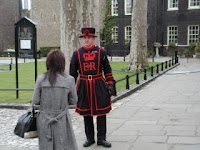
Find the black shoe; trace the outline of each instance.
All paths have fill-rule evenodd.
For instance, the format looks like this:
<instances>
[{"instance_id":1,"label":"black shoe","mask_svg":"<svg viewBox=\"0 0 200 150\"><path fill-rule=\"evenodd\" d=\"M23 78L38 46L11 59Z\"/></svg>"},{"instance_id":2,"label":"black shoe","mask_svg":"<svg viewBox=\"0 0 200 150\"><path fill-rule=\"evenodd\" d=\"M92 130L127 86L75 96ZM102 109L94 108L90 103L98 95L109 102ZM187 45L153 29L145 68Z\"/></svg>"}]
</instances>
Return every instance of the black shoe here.
<instances>
[{"instance_id":1,"label":"black shoe","mask_svg":"<svg viewBox=\"0 0 200 150\"><path fill-rule=\"evenodd\" d=\"M83 143L83 147L88 147L95 143L95 141L93 140L86 140L84 144Z\"/></svg>"},{"instance_id":2,"label":"black shoe","mask_svg":"<svg viewBox=\"0 0 200 150\"><path fill-rule=\"evenodd\" d=\"M102 145L104 147L111 147L111 143L105 140L98 140L97 143L97 145Z\"/></svg>"}]
</instances>

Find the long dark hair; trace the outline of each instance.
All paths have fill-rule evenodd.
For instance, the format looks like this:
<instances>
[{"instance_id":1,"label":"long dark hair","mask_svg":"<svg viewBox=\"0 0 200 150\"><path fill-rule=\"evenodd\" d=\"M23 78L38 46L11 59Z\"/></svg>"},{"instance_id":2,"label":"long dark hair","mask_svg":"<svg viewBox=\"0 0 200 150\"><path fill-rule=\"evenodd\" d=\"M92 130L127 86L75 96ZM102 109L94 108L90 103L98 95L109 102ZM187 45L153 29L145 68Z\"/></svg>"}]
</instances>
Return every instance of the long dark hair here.
<instances>
[{"instance_id":1,"label":"long dark hair","mask_svg":"<svg viewBox=\"0 0 200 150\"><path fill-rule=\"evenodd\" d=\"M46 74L45 78L49 77L48 78L51 85L52 86L53 86L56 80L56 74L59 73L63 75L65 70L65 57L62 51L57 49L53 50L51 50L48 54L47 56L46 63L47 72L44 74Z\"/></svg>"}]
</instances>

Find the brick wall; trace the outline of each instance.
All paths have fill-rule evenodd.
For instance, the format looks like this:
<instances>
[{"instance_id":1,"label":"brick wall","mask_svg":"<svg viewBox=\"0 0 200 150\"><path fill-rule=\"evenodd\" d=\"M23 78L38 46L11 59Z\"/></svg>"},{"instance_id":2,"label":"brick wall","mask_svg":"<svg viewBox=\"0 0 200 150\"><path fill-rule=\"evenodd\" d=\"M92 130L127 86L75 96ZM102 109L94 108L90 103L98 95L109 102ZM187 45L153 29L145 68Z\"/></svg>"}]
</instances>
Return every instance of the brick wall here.
<instances>
[{"instance_id":1,"label":"brick wall","mask_svg":"<svg viewBox=\"0 0 200 150\"><path fill-rule=\"evenodd\" d=\"M200 9L188 9L188 1L186 0L184 0L179 2L178 10L172 11L167 11L167 3L164 5L166 5L165 10L165 36L164 43L167 44L167 27L171 25L175 25L178 26L178 45L187 45L187 38L188 26L191 25L199 25L200 27Z\"/></svg>"}]
</instances>

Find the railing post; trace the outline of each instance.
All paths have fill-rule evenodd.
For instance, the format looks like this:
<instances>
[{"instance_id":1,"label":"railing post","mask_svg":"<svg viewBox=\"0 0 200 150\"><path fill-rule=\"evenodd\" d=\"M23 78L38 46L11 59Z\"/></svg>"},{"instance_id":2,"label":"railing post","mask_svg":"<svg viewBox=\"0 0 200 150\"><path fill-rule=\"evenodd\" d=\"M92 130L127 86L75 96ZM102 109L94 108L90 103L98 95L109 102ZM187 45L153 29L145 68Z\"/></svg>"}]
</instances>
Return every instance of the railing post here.
<instances>
[{"instance_id":1,"label":"railing post","mask_svg":"<svg viewBox=\"0 0 200 150\"><path fill-rule=\"evenodd\" d=\"M159 65L158 64L156 65L157 69L156 73L159 74Z\"/></svg>"},{"instance_id":2,"label":"railing post","mask_svg":"<svg viewBox=\"0 0 200 150\"><path fill-rule=\"evenodd\" d=\"M171 67L171 60L169 60L169 67Z\"/></svg>"},{"instance_id":3,"label":"railing post","mask_svg":"<svg viewBox=\"0 0 200 150\"><path fill-rule=\"evenodd\" d=\"M179 63L178 62L177 50L176 52L175 50L175 64Z\"/></svg>"},{"instance_id":4,"label":"railing post","mask_svg":"<svg viewBox=\"0 0 200 150\"><path fill-rule=\"evenodd\" d=\"M153 76L153 65L151 68L151 76Z\"/></svg>"},{"instance_id":5,"label":"railing post","mask_svg":"<svg viewBox=\"0 0 200 150\"><path fill-rule=\"evenodd\" d=\"M161 71L163 71L163 61L161 64Z\"/></svg>"},{"instance_id":6,"label":"railing post","mask_svg":"<svg viewBox=\"0 0 200 150\"><path fill-rule=\"evenodd\" d=\"M174 66L174 58L172 58L172 66Z\"/></svg>"},{"instance_id":7,"label":"railing post","mask_svg":"<svg viewBox=\"0 0 200 150\"><path fill-rule=\"evenodd\" d=\"M136 84L139 84L139 74L140 73L136 72Z\"/></svg>"},{"instance_id":8,"label":"railing post","mask_svg":"<svg viewBox=\"0 0 200 150\"><path fill-rule=\"evenodd\" d=\"M165 69L167 69L167 60L165 63Z\"/></svg>"},{"instance_id":9,"label":"railing post","mask_svg":"<svg viewBox=\"0 0 200 150\"><path fill-rule=\"evenodd\" d=\"M175 51L175 64L178 63L177 60L178 57L177 56L178 52L177 54L177 51Z\"/></svg>"},{"instance_id":10,"label":"railing post","mask_svg":"<svg viewBox=\"0 0 200 150\"><path fill-rule=\"evenodd\" d=\"M145 68L144 71L144 80L147 80L147 75L146 74L147 70Z\"/></svg>"},{"instance_id":11,"label":"railing post","mask_svg":"<svg viewBox=\"0 0 200 150\"><path fill-rule=\"evenodd\" d=\"M12 70L12 59L11 57L11 61L9 65L9 70Z\"/></svg>"},{"instance_id":12,"label":"railing post","mask_svg":"<svg viewBox=\"0 0 200 150\"><path fill-rule=\"evenodd\" d=\"M10 62L9 67L10 72L12 69L12 64Z\"/></svg>"},{"instance_id":13,"label":"railing post","mask_svg":"<svg viewBox=\"0 0 200 150\"><path fill-rule=\"evenodd\" d=\"M114 95L112 96L117 96L116 87L116 81L114 81L113 85L114 83Z\"/></svg>"},{"instance_id":14,"label":"railing post","mask_svg":"<svg viewBox=\"0 0 200 150\"><path fill-rule=\"evenodd\" d=\"M129 89L130 88L129 83L129 77L130 76L126 75L126 89Z\"/></svg>"}]
</instances>

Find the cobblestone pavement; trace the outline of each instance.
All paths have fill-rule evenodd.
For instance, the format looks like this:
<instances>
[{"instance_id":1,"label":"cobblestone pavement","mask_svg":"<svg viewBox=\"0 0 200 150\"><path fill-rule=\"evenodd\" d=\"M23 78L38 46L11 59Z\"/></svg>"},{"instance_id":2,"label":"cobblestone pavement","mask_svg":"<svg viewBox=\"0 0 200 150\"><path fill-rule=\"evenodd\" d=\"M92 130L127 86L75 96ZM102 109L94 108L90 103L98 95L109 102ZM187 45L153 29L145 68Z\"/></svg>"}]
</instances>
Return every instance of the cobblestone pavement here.
<instances>
[{"instance_id":1,"label":"cobblestone pavement","mask_svg":"<svg viewBox=\"0 0 200 150\"><path fill-rule=\"evenodd\" d=\"M18 120L19 116L26 112L26 110L5 109L4 109L0 109L0 121L1 119L0 126L0 150L12 150L10 149L15 150L37 150L38 148L38 140L37 138L29 139L28 138L26 139L21 138L13 134L13 131ZM78 131L79 126L82 124L82 117L81 117L74 113L74 109L71 109L69 110L71 115L74 129Z\"/></svg>"},{"instance_id":2,"label":"cobblestone pavement","mask_svg":"<svg viewBox=\"0 0 200 150\"><path fill-rule=\"evenodd\" d=\"M23 113L27 112L27 110L6 109L3 108L1 109L0 110L0 150L38 150L38 138L26 139L21 138L15 135L14 134L13 132L18 119ZM74 129L76 137L77 137L78 134L78 139L76 139L81 141L80 146L81 148L83 141L84 143L85 138L83 122L83 118L75 113L74 110L75 109L69 109L69 113L70 112L73 125L73 129ZM116 106L120 104L122 102L118 102L118 103L113 104L113 111L116 107ZM94 122L96 122L96 119L94 119Z\"/></svg>"},{"instance_id":3,"label":"cobblestone pavement","mask_svg":"<svg viewBox=\"0 0 200 150\"><path fill-rule=\"evenodd\" d=\"M14 150L18 148L21 149L30 148L30 150L33 150L38 147L38 140L36 139L23 139L16 136L13 133L14 128L18 119L20 115L26 112L27 111L22 110L8 109L0 109L0 121L1 119L0 126L0 149L3 150L8 150L12 149Z\"/></svg>"}]
</instances>

